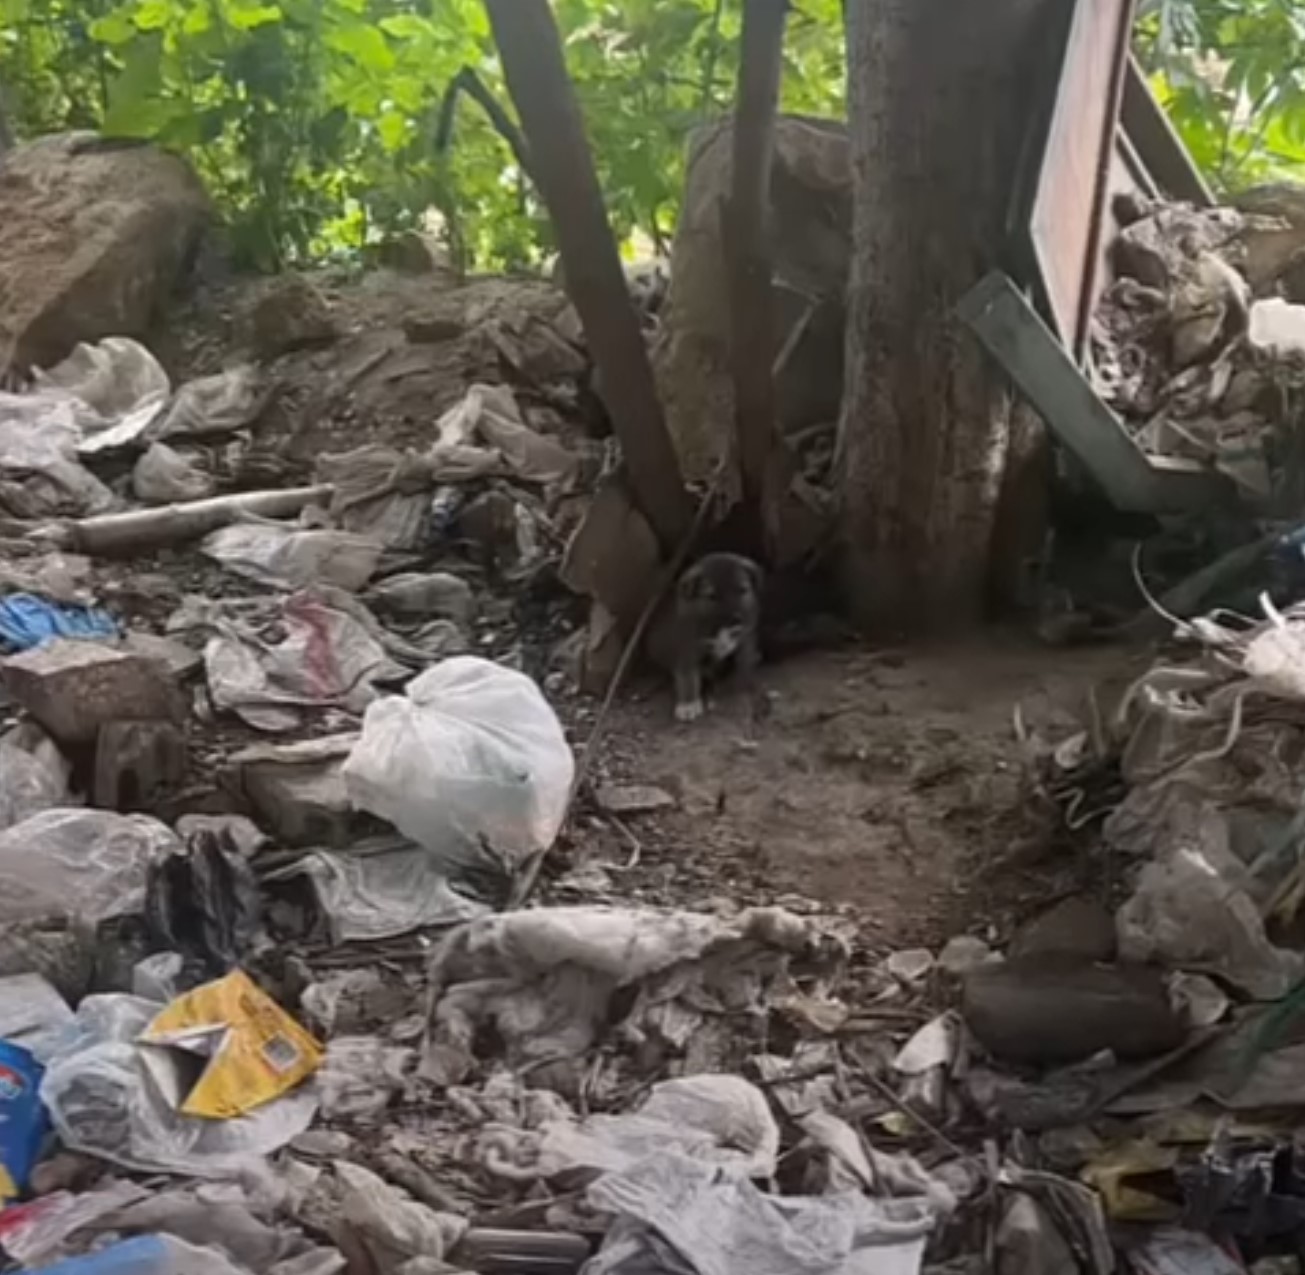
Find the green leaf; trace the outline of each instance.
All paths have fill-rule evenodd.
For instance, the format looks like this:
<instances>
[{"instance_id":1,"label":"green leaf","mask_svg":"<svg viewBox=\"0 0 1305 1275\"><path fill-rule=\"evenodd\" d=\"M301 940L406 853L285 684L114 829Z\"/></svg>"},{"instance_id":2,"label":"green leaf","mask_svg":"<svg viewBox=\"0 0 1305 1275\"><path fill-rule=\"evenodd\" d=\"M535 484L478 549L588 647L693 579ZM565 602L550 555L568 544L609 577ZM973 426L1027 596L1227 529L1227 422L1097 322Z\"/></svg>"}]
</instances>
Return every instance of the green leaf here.
<instances>
[{"instance_id":1,"label":"green leaf","mask_svg":"<svg viewBox=\"0 0 1305 1275\"><path fill-rule=\"evenodd\" d=\"M130 43L137 36L137 27L125 10L117 10L92 22L88 30L91 37L97 42L112 46L118 46Z\"/></svg>"},{"instance_id":2,"label":"green leaf","mask_svg":"<svg viewBox=\"0 0 1305 1275\"><path fill-rule=\"evenodd\" d=\"M399 39L408 40L425 38L434 34L434 28L430 22L413 14L398 14L382 18L379 25L386 34Z\"/></svg>"},{"instance_id":3,"label":"green leaf","mask_svg":"<svg viewBox=\"0 0 1305 1275\"><path fill-rule=\"evenodd\" d=\"M159 30L167 25L173 7L168 0L142 0L133 15L134 24L141 31Z\"/></svg>"},{"instance_id":4,"label":"green leaf","mask_svg":"<svg viewBox=\"0 0 1305 1275\"><path fill-rule=\"evenodd\" d=\"M394 64L394 55L384 37L376 27L362 23L356 23L333 30L327 37L327 43L332 49L345 54L367 69L382 72L390 70Z\"/></svg>"},{"instance_id":5,"label":"green leaf","mask_svg":"<svg viewBox=\"0 0 1305 1275\"><path fill-rule=\"evenodd\" d=\"M393 153L402 148L408 137L408 124L406 118L396 111L387 111L377 120L377 131L387 152Z\"/></svg>"},{"instance_id":6,"label":"green leaf","mask_svg":"<svg viewBox=\"0 0 1305 1275\"><path fill-rule=\"evenodd\" d=\"M249 31L268 24L280 22L283 17L282 9L276 5L266 5L255 3L245 3L240 0L225 0L223 15L227 23L236 30Z\"/></svg>"},{"instance_id":7,"label":"green leaf","mask_svg":"<svg viewBox=\"0 0 1305 1275\"><path fill-rule=\"evenodd\" d=\"M183 36L193 36L205 34L212 27L212 15L208 3L202 1L188 10L182 24L181 29Z\"/></svg>"}]
</instances>

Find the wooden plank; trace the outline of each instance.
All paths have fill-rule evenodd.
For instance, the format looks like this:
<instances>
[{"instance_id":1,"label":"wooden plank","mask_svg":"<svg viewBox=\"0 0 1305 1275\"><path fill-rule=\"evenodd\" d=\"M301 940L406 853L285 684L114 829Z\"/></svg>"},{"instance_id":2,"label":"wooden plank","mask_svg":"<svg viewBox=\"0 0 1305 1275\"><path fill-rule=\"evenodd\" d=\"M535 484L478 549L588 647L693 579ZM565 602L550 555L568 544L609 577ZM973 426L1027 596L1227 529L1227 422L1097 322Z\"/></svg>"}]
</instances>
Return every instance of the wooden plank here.
<instances>
[{"instance_id":1,"label":"wooden plank","mask_svg":"<svg viewBox=\"0 0 1305 1275\"><path fill-rule=\"evenodd\" d=\"M1098 249L1115 146L1115 137L1133 17L1133 0L1074 0L1062 67L1038 175L1029 226L1033 250L1055 328L1075 361L1083 361L1091 312L1098 293Z\"/></svg>"}]
</instances>

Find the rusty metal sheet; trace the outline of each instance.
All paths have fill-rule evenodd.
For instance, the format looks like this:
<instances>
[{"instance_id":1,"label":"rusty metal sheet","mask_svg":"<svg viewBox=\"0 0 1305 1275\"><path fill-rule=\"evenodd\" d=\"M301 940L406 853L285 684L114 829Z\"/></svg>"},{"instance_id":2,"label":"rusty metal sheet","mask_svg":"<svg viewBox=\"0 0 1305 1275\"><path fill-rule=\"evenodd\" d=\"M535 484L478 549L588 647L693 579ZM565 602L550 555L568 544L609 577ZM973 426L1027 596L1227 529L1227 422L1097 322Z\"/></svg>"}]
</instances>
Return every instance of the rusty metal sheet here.
<instances>
[{"instance_id":1,"label":"rusty metal sheet","mask_svg":"<svg viewBox=\"0 0 1305 1275\"><path fill-rule=\"evenodd\" d=\"M1031 244L1055 329L1076 363L1082 361L1092 307L1098 294L1100 275L1100 234L1116 158L1115 142L1133 19L1133 0L1074 0L1062 67L1055 95L1030 217Z\"/></svg>"}]
</instances>

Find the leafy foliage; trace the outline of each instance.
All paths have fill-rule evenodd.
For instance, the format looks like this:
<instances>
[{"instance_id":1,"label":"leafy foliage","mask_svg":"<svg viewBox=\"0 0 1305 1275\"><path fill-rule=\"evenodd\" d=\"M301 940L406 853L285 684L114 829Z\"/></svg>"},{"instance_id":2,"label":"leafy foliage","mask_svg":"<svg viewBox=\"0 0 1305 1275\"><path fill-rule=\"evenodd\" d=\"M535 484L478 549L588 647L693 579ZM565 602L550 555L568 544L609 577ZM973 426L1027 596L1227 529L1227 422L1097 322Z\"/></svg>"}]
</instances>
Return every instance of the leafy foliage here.
<instances>
[{"instance_id":1,"label":"leafy foliage","mask_svg":"<svg viewBox=\"0 0 1305 1275\"><path fill-rule=\"evenodd\" d=\"M1230 190L1260 181L1302 177L1305 166L1305 0L1151 0L1143 6L1138 45L1160 95L1188 148L1216 185Z\"/></svg>"},{"instance_id":2,"label":"leafy foliage","mask_svg":"<svg viewBox=\"0 0 1305 1275\"><path fill-rule=\"evenodd\" d=\"M464 265L505 268L535 263L548 248L547 219L505 144L473 102L460 101L454 144L442 155L435 153L435 126L444 89L463 67L473 67L499 100L508 105L482 0L0 0L0 75L11 125L20 137L71 127L103 128L108 134L154 139L191 157L224 213L242 261L265 268L357 250L382 234L423 225L430 209L438 210ZM694 125L729 106L736 72L741 0L556 0L555 9L614 225L623 240L638 232L661 245L674 221L687 134ZM843 100L841 15L837 0L801 0L791 19L784 104L807 113L840 114Z\"/></svg>"}]
</instances>

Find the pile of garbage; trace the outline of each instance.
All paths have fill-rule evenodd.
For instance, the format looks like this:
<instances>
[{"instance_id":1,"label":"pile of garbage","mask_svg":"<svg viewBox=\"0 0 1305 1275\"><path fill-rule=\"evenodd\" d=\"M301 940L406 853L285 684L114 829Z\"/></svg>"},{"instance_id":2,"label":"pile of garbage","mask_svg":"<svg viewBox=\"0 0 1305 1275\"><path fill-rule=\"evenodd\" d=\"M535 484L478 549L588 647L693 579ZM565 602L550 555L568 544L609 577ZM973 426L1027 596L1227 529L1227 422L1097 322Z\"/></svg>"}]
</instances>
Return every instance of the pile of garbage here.
<instances>
[{"instance_id":1,"label":"pile of garbage","mask_svg":"<svg viewBox=\"0 0 1305 1275\"><path fill-rule=\"evenodd\" d=\"M1305 1198L1298 1169L1305 1031L1305 865L1299 761L1305 753L1305 607L1277 610L1265 596L1260 620L1220 611L1176 625L1177 645L1125 690L1112 712L1094 711L1080 733L1061 740L1025 739L1047 795L1060 803L1070 826L1091 834L1103 876L1114 883L1114 914L1074 901L1061 931L1098 942L1092 975L1095 984L1076 1001L1054 970L1028 971L1046 980L1042 1020L1022 1023L1017 1053L1040 1053L1076 1038L1074 1065L1042 1078L1037 1086L981 1075L982 1103L1003 1122L1036 1134L1050 1165L1073 1172L1100 1191L1107 1217L1120 1228L1180 1225L1220 1240L1221 1254L1195 1250L1145 1270L1298 1270L1305 1239ZM991 1007L970 1007L971 1027L995 1051L1011 1052L982 1019Z\"/></svg>"},{"instance_id":2,"label":"pile of garbage","mask_svg":"<svg viewBox=\"0 0 1305 1275\"><path fill-rule=\"evenodd\" d=\"M1111 718L1066 741L1026 740L1047 795L1104 837L1117 897L1067 899L996 951L992 936L959 935L939 951L869 952L849 918L806 906L655 908L641 899L565 906L526 888L563 831L578 775L571 739L554 705L559 648L599 648L657 560L608 447L567 428L564 406L586 365L575 335L536 321L513 327L494 310L484 340L515 378L464 383L412 446L367 435L319 456L299 487L250 488L251 456L266 452L273 363L245 360L176 386L147 348L123 334L89 340L0 397L0 1251L6 1269L178 1275L424 1275L438 1271L723 1275L746 1267L797 1275L1233 1271L1299 1270L1305 1212L1295 1132L1301 1040L1295 1002L1305 960L1292 932L1305 888L1295 767L1305 741L1305 614L1270 612L1262 625L1193 621L1203 659L1152 670ZM1224 250L1214 231L1192 238L1164 301L1116 288L1115 361L1098 360L1111 401L1135 422L1190 421L1171 361L1206 387L1262 366L1235 340L1238 285L1206 257ZM289 308L263 307L257 329L274 360L330 345L333 325L298 283ZM565 593L559 581L596 599L590 629L546 626L535 654L504 616ZM354 334L342 378L388 375L411 351ZM1221 298L1222 310L1173 316L1188 283ZM429 354L449 333L430 315L407 335ZM630 786L620 809L632 817L667 795ZM1270 473L1280 472L1267 411L1255 426ZM525 367L554 369L568 385L522 388ZM804 303L797 338L820 322L820 294ZM1218 462L1247 480L1218 426Z\"/></svg>"},{"instance_id":3,"label":"pile of garbage","mask_svg":"<svg viewBox=\"0 0 1305 1275\"><path fill-rule=\"evenodd\" d=\"M844 926L777 908L684 911L632 905L507 907L562 830L577 772L569 736L516 644L500 648L482 616L501 605L486 581L529 595L557 564L569 533L617 501L601 446L532 427L509 385L472 383L419 449L371 443L320 458L309 486L239 490L268 396L267 368L246 362L176 387L143 344L111 336L82 346L0 402L0 755L0 1256L22 1270L394 1275L440 1270L657 1266L723 1272L743 1253L814 1274L856 1262L895 1275L972 1244L964 1203L981 1195L969 1158L941 1148L895 1106L881 1028L916 1019L921 986L855 954ZM571 554L576 575L600 559Z\"/></svg>"},{"instance_id":4,"label":"pile of garbage","mask_svg":"<svg viewBox=\"0 0 1305 1275\"><path fill-rule=\"evenodd\" d=\"M1113 278L1094 314L1091 364L1095 386L1149 454L1194 460L1226 474L1243 503L1266 514L1294 514L1302 497L1297 391L1305 379L1305 307L1280 295L1305 240L1285 219L1223 207L1200 208L1121 195L1114 210L1121 228L1109 251Z\"/></svg>"}]
</instances>

